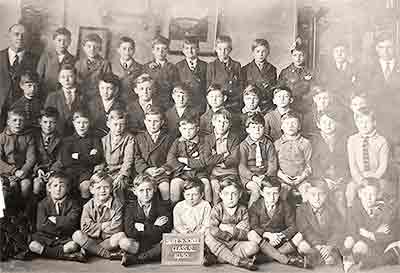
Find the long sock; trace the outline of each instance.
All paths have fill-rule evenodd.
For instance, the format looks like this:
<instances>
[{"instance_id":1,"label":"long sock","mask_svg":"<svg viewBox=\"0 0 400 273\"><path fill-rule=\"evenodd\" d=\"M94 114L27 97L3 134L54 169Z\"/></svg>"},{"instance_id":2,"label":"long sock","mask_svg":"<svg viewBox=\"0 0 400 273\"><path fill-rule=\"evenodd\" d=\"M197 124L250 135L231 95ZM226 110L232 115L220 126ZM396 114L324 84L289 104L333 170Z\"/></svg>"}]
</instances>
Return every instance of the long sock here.
<instances>
[{"instance_id":1,"label":"long sock","mask_svg":"<svg viewBox=\"0 0 400 273\"><path fill-rule=\"evenodd\" d=\"M89 238L86 243L82 245L82 249L83 248L89 252L91 254L97 255L104 258L109 258L111 255L109 251L100 245L94 240L90 238Z\"/></svg>"},{"instance_id":2,"label":"long sock","mask_svg":"<svg viewBox=\"0 0 400 273\"><path fill-rule=\"evenodd\" d=\"M220 248L218 255L215 255L219 258L235 266L238 266L239 264L240 257L239 257L232 253L228 248L224 246L223 248Z\"/></svg>"},{"instance_id":3,"label":"long sock","mask_svg":"<svg viewBox=\"0 0 400 273\"><path fill-rule=\"evenodd\" d=\"M261 243L260 242L260 246L262 253L266 255L283 264L287 264L289 260L287 256L281 253L270 244L267 240L263 239Z\"/></svg>"},{"instance_id":4,"label":"long sock","mask_svg":"<svg viewBox=\"0 0 400 273\"><path fill-rule=\"evenodd\" d=\"M58 246L56 247L45 247L43 251L43 255L50 258L58 258L63 256L64 255L63 246Z\"/></svg>"},{"instance_id":5,"label":"long sock","mask_svg":"<svg viewBox=\"0 0 400 273\"><path fill-rule=\"evenodd\" d=\"M161 244L157 244L153 246L153 247L146 251L138 255L138 259L143 260L153 260L159 258L161 254Z\"/></svg>"}]
</instances>

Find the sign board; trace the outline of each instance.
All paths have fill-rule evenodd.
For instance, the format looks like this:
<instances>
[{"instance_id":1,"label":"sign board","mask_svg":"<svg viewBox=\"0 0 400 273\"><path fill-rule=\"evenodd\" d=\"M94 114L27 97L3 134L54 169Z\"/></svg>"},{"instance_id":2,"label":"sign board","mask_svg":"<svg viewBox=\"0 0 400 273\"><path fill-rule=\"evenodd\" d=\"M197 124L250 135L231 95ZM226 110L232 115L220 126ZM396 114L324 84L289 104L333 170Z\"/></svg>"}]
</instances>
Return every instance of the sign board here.
<instances>
[{"instance_id":1,"label":"sign board","mask_svg":"<svg viewBox=\"0 0 400 273\"><path fill-rule=\"evenodd\" d=\"M204 256L204 235L199 233L189 234L181 234L170 233L166 234L163 234L162 253L161 265L202 265Z\"/></svg>"}]
</instances>

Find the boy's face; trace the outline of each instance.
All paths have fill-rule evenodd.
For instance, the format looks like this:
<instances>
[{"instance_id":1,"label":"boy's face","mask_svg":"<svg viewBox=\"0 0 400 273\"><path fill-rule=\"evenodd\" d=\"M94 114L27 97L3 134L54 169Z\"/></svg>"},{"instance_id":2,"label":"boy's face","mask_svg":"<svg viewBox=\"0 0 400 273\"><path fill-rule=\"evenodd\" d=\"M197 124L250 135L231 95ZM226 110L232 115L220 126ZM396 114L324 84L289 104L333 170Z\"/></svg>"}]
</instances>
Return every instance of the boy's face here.
<instances>
[{"instance_id":1,"label":"boy's face","mask_svg":"<svg viewBox=\"0 0 400 273\"><path fill-rule=\"evenodd\" d=\"M217 115L212 117L212 124L214 128L214 132L218 135L225 135L228 131L231 125L229 120L222 115Z\"/></svg>"},{"instance_id":2,"label":"boy's face","mask_svg":"<svg viewBox=\"0 0 400 273\"><path fill-rule=\"evenodd\" d=\"M134 191L134 193L137 197L138 201L145 204L150 203L153 197L154 193L154 187L152 183L146 182L144 182L139 185L138 185Z\"/></svg>"},{"instance_id":3,"label":"boy's face","mask_svg":"<svg viewBox=\"0 0 400 273\"><path fill-rule=\"evenodd\" d=\"M333 56L336 62L340 64L345 62L347 57L347 55L346 48L343 46L338 46L333 49Z\"/></svg>"},{"instance_id":4,"label":"boy's face","mask_svg":"<svg viewBox=\"0 0 400 273\"><path fill-rule=\"evenodd\" d=\"M8 118L7 123L8 126L12 133L17 134L22 132L24 128L24 124L25 120L23 116L11 113Z\"/></svg>"},{"instance_id":5,"label":"boy's face","mask_svg":"<svg viewBox=\"0 0 400 273\"><path fill-rule=\"evenodd\" d=\"M21 81L20 86L20 87L23 91L25 97L30 100L36 95L38 88L38 84L34 82L26 81Z\"/></svg>"},{"instance_id":6,"label":"boy's face","mask_svg":"<svg viewBox=\"0 0 400 273\"><path fill-rule=\"evenodd\" d=\"M182 91L176 90L178 91L173 91L172 96L173 99L176 107L179 108L183 108L187 106L189 101L189 97L188 94Z\"/></svg>"},{"instance_id":7,"label":"boy's face","mask_svg":"<svg viewBox=\"0 0 400 273\"><path fill-rule=\"evenodd\" d=\"M110 134L113 136L121 136L125 132L126 126L126 119L122 118L120 119L108 119L107 121L107 125L110 130Z\"/></svg>"},{"instance_id":8,"label":"boy's face","mask_svg":"<svg viewBox=\"0 0 400 273\"><path fill-rule=\"evenodd\" d=\"M265 203L270 205L275 204L278 202L280 194L280 191L278 187L264 187L262 191L260 192L261 194L264 199Z\"/></svg>"},{"instance_id":9,"label":"boy's face","mask_svg":"<svg viewBox=\"0 0 400 273\"><path fill-rule=\"evenodd\" d=\"M317 125L321 132L327 135L329 135L333 134L336 130L336 121L330 117L326 115L322 115L324 116L321 116L319 122L317 122Z\"/></svg>"},{"instance_id":10,"label":"boy's face","mask_svg":"<svg viewBox=\"0 0 400 273\"><path fill-rule=\"evenodd\" d=\"M59 72L59 76L58 78L59 82L62 86L63 87L68 89L74 87L75 83L75 75L73 70L62 70Z\"/></svg>"},{"instance_id":11,"label":"boy's face","mask_svg":"<svg viewBox=\"0 0 400 273\"><path fill-rule=\"evenodd\" d=\"M376 124L376 122L370 116L359 114L360 115L356 115L355 120L356 126L359 132L363 135L367 135L371 133L375 130Z\"/></svg>"},{"instance_id":12,"label":"boy's face","mask_svg":"<svg viewBox=\"0 0 400 273\"><path fill-rule=\"evenodd\" d=\"M122 42L119 47L118 50L118 52L121 58L122 59L126 61L127 61L133 58L135 51L135 49L130 42Z\"/></svg>"},{"instance_id":13,"label":"boy's face","mask_svg":"<svg viewBox=\"0 0 400 273\"><path fill-rule=\"evenodd\" d=\"M103 100L108 101L112 100L116 95L117 91L117 89L112 83L108 83L103 81L99 81L99 93Z\"/></svg>"},{"instance_id":14,"label":"boy's face","mask_svg":"<svg viewBox=\"0 0 400 273\"><path fill-rule=\"evenodd\" d=\"M150 134L154 134L159 132L161 129L164 123L164 122L161 116L157 114L146 114L145 117L144 122L147 130Z\"/></svg>"},{"instance_id":15,"label":"boy's face","mask_svg":"<svg viewBox=\"0 0 400 273\"><path fill-rule=\"evenodd\" d=\"M293 62L295 66L302 66L304 62L304 53L302 51L294 50L292 53L292 62Z\"/></svg>"},{"instance_id":16,"label":"boy's face","mask_svg":"<svg viewBox=\"0 0 400 273\"><path fill-rule=\"evenodd\" d=\"M91 59L95 58L100 52L100 46L97 42L93 41L86 41L83 47L83 49L87 57Z\"/></svg>"},{"instance_id":17,"label":"boy's face","mask_svg":"<svg viewBox=\"0 0 400 273\"><path fill-rule=\"evenodd\" d=\"M250 123L248 127L247 126L246 131L252 140L256 141L263 137L264 136L264 132L265 128L262 124L258 124Z\"/></svg>"},{"instance_id":18,"label":"boy's face","mask_svg":"<svg viewBox=\"0 0 400 273\"><path fill-rule=\"evenodd\" d=\"M246 108L250 110L255 110L258 106L259 102L259 98L256 94L250 93L247 94L243 96L243 101Z\"/></svg>"},{"instance_id":19,"label":"boy's face","mask_svg":"<svg viewBox=\"0 0 400 273\"><path fill-rule=\"evenodd\" d=\"M284 134L287 135L292 136L297 135L298 132L300 128L299 120L296 118L287 118L283 120L282 121L281 129L282 129Z\"/></svg>"},{"instance_id":20,"label":"boy's face","mask_svg":"<svg viewBox=\"0 0 400 273\"><path fill-rule=\"evenodd\" d=\"M182 51L186 58L192 60L197 58L198 53L199 49L196 44L184 44L183 47Z\"/></svg>"},{"instance_id":21,"label":"boy's face","mask_svg":"<svg viewBox=\"0 0 400 273\"><path fill-rule=\"evenodd\" d=\"M223 189L220 193L220 197L222 200L224 207L231 208L233 208L237 206L240 198L241 196L241 192L235 186L231 185L224 188Z\"/></svg>"},{"instance_id":22,"label":"boy's face","mask_svg":"<svg viewBox=\"0 0 400 273\"><path fill-rule=\"evenodd\" d=\"M368 106L367 103L366 99L362 97L358 96L357 96L352 99L350 107L353 112L358 112L360 109Z\"/></svg>"},{"instance_id":23,"label":"boy's face","mask_svg":"<svg viewBox=\"0 0 400 273\"><path fill-rule=\"evenodd\" d=\"M394 53L393 42L389 40L383 40L385 41L380 41L376 46L376 50L379 57L380 58L385 61L389 61L393 59L394 55Z\"/></svg>"},{"instance_id":24,"label":"boy's face","mask_svg":"<svg viewBox=\"0 0 400 273\"><path fill-rule=\"evenodd\" d=\"M73 122L74 127L77 134L82 137L86 136L89 130L90 124L89 119L85 117L76 117Z\"/></svg>"},{"instance_id":25,"label":"boy's face","mask_svg":"<svg viewBox=\"0 0 400 273\"><path fill-rule=\"evenodd\" d=\"M200 189L199 187L195 187L184 191L183 196L184 194L184 198L187 204L193 207L194 206L198 204L199 204L203 197L203 195L200 191Z\"/></svg>"},{"instance_id":26,"label":"boy's face","mask_svg":"<svg viewBox=\"0 0 400 273\"><path fill-rule=\"evenodd\" d=\"M322 189L315 187L310 187L308 188L308 192L307 194L308 200L312 207L318 209L322 207L326 199L327 195Z\"/></svg>"},{"instance_id":27,"label":"boy's face","mask_svg":"<svg viewBox=\"0 0 400 273\"><path fill-rule=\"evenodd\" d=\"M216 109L222 106L224 103L226 99L226 96L223 95L222 91L218 90L213 90L215 91L210 91L207 95L207 101L210 106L212 109Z\"/></svg>"},{"instance_id":28,"label":"boy's face","mask_svg":"<svg viewBox=\"0 0 400 273\"><path fill-rule=\"evenodd\" d=\"M265 61L267 58L269 54L269 50L264 46L262 45L258 45L260 46L255 47L253 51L253 56L256 63L260 63Z\"/></svg>"},{"instance_id":29,"label":"boy's face","mask_svg":"<svg viewBox=\"0 0 400 273\"><path fill-rule=\"evenodd\" d=\"M149 81L146 82L138 83L134 89L135 92L138 96L141 101L150 101L152 97L153 90L153 86L151 82Z\"/></svg>"},{"instance_id":30,"label":"boy's face","mask_svg":"<svg viewBox=\"0 0 400 273\"><path fill-rule=\"evenodd\" d=\"M329 106L330 102L330 97L328 92L322 92L315 95L314 94L313 100L317 107L317 109L322 110L326 109Z\"/></svg>"},{"instance_id":31,"label":"boy's face","mask_svg":"<svg viewBox=\"0 0 400 273\"><path fill-rule=\"evenodd\" d=\"M229 55L232 49L231 48L229 44L230 43L224 42L219 42L218 44L217 42L215 49L217 56L220 61L227 61L229 57Z\"/></svg>"},{"instance_id":32,"label":"boy's face","mask_svg":"<svg viewBox=\"0 0 400 273\"><path fill-rule=\"evenodd\" d=\"M155 59L158 60L164 61L166 58L168 53L168 49L167 45L163 44L155 44L152 49L152 52Z\"/></svg>"},{"instance_id":33,"label":"boy's face","mask_svg":"<svg viewBox=\"0 0 400 273\"><path fill-rule=\"evenodd\" d=\"M362 188L358 191L358 195L364 208L371 208L375 206L377 198L377 188L374 186L368 185Z\"/></svg>"},{"instance_id":34,"label":"boy's face","mask_svg":"<svg viewBox=\"0 0 400 273\"><path fill-rule=\"evenodd\" d=\"M186 140L191 140L196 137L199 129L199 127L195 124L194 123L180 122L179 126L179 130L181 134L182 137Z\"/></svg>"},{"instance_id":35,"label":"boy's face","mask_svg":"<svg viewBox=\"0 0 400 273\"><path fill-rule=\"evenodd\" d=\"M48 189L49 192L52 199L55 200L60 200L64 198L66 196L67 192L67 186L64 180L62 179L60 179L56 178L58 179L53 179L51 183L49 184Z\"/></svg>"},{"instance_id":36,"label":"boy's face","mask_svg":"<svg viewBox=\"0 0 400 273\"><path fill-rule=\"evenodd\" d=\"M273 102L276 106L280 108L284 108L288 106L293 100L293 99L289 93L284 90L283 90L276 92L273 97Z\"/></svg>"},{"instance_id":37,"label":"boy's face","mask_svg":"<svg viewBox=\"0 0 400 273\"><path fill-rule=\"evenodd\" d=\"M103 180L100 182L96 183L90 187L90 190L93 195L95 202L103 203L107 202L111 197L112 199L112 183L109 182L111 181Z\"/></svg>"},{"instance_id":38,"label":"boy's face","mask_svg":"<svg viewBox=\"0 0 400 273\"><path fill-rule=\"evenodd\" d=\"M65 54L65 53L70 45L71 41L69 37L67 35L63 35L59 34L54 38L54 43L56 51L59 54Z\"/></svg>"},{"instance_id":39,"label":"boy's face","mask_svg":"<svg viewBox=\"0 0 400 273\"><path fill-rule=\"evenodd\" d=\"M42 133L43 133L46 135L51 135L55 132L57 123L57 119L53 117L51 117L43 116L40 120L40 125Z\"/></svg>"}]
</instances>

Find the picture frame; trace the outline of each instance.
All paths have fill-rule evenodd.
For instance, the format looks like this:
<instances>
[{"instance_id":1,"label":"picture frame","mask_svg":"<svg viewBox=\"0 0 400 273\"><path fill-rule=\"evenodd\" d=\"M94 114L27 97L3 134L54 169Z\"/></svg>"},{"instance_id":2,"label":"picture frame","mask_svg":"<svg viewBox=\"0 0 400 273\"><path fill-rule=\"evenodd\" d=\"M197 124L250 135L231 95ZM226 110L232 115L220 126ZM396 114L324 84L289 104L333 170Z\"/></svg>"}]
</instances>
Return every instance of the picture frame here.
<instances>
[{"instance_id":1,"label":"picture frame","mask_svg":"<svg viewBox=\"0 0 400 273\"><path fill-rule=\"evenodd\" d=\"M166 24L163 24L161 32L162 35L169 38L170 44L169 53L175 55L181 55L182 43L185 37L198 38L200 50L198 56L215 56L214 48L216 37L218 36L220 25L220 11L218 1L215 1L215 4L210 6L206 1L188 0L177 6L172 7L166 11Z\"/></svg>"},{"instance_id":2,"label":"picture frame","mask_svg":"<svg viewBox=\"0 0 400 273\"><path fill-rule=\"evenodd\" d=\"M80 26L79 29L77 52L76 57L77 55L80 59L83 50L82 45L83 40L85 36L91 33L95 33L99 35L101 37L102 41L101 50L101 54L100 54L103 58L107 59L109 54L109 49L111 41L111 33L109 29L107 28L100 27Z\"/></svg>"}]
</instances>

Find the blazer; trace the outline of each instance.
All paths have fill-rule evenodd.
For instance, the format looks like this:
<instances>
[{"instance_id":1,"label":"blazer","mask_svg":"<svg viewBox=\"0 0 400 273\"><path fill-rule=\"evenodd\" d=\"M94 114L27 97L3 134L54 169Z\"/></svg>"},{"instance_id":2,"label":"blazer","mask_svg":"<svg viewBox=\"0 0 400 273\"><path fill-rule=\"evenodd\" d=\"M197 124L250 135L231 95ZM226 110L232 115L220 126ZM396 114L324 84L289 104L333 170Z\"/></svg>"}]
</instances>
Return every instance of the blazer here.
<instances>
[{"instance_id":1,"label":"blazer","mask_svg":"<svg viewBox=\"0 0 400 273\"><path fill-rule=\"evenodd\" d=\"M182 117L179 117L175 106L173 106L169 109L167 110L165 114L166 118L168 131L171 135L176 136L180 136L180 133L178 128L179 126L179 121L180 119L185 117L190 116L198 112L197 108L195 108L191 105L188 105L185 109L182 115Z\"/></svg>"},{"instance_id":2,"label":"blazer","mask_svg":"<svg viewBox=\"0 0 400 273\"><path fill-rule=\"evenodd\" d=\"M34 173L36 174L39 169L40 169L46 172L53 171L60 171L61 167L57 161L59 157L61 152L62 143L62 139L56 132L49 144L47 150L45 149L42 135L41 131L37 131L33 134L35 145L35 150L37 158L36 163L34 167Z\"/></svg>"},{"instance_id":3,"label":"blazer","mask_svg":"<svg viewBox=\"0 0 400 273\"><path fill-rule=\"evenodd\" d=\"M144 111L140 105L138 99L136 99L136 100L128 102L129 104L125 107L128 111L128 116L127 114L128 120L128 128L131 132L136 133L145 131L146 129L144 122L145 115ZM152 101L152 106L159 108L163 111L164 110L163 106L159 100L156 96L153 96Z\"/></svg>"}]
</instances>

